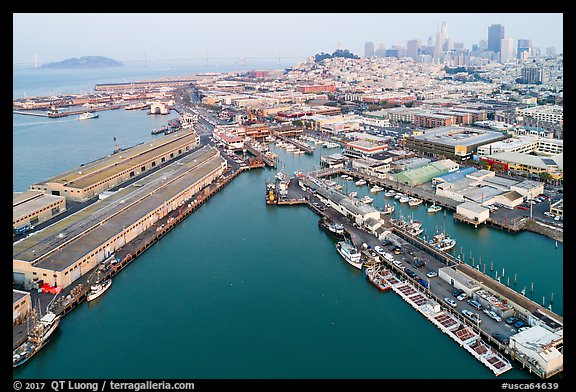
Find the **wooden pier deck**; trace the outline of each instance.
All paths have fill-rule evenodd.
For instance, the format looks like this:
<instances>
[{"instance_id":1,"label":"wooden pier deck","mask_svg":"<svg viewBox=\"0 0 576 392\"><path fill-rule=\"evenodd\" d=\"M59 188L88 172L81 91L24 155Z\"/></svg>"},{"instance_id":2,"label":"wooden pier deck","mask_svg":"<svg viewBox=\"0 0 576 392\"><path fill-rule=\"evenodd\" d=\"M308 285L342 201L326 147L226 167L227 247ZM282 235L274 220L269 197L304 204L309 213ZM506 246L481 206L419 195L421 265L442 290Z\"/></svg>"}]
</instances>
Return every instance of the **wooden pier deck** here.
<instances>
[{"instance_id":1,"label":"wooden pier deck","mask_svg":"<svg viewBox=\"0 0 576 392\"><path fill-rule=\"evenodd\" d=\"M309 154L313 154L314 152L314 148L310 146L292 138L286 137L287 136L276 135L277 138L285 142L291 143L293 145L302 150L306 153Z\"/></svg>"}]
</instances>

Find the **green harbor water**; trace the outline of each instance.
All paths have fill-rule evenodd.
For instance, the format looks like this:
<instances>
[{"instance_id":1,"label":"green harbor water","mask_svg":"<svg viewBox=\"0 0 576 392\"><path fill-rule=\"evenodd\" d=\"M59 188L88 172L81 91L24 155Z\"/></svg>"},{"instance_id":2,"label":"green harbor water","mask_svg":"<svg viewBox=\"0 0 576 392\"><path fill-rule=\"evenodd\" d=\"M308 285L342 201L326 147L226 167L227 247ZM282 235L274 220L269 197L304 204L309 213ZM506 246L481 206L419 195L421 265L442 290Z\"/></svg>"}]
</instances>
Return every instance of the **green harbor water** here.
<instances>
[{"instance_id":1,"label":"green harbor water","mask_svg":"<svg viewBox=\"0 0 576 392\"><path fill-rule=\"evenodd\" d=\"M365 279L362 273L345 263L335 250L335 241L317 226L317 216L305 206L267 206L264 201L264 181L273 179L276 171L259 168L240 175L115 277L111 289L95 302L83 303L65 317L51 342L26 364L13 370L14 379L96 378L255 379L265 378L448 379L496 379L492 372L392 292L381 293ZM148 116L145 112L117 110L101 113L100 118L84 122L71 118L59 120L13 115L13 191L23 191L32 183L111 153L115 143L125 147L155 139L149 132L176 116ZM422 220L428 234L442 229L458 241L455 250L487 265L486 274L510 277L510 286L519 292L525 287L527 296L547 307L553 294L553 312L563 315L563 244L530 232L514 234L487 227L474 227L454 222L451 213L428 214L424 205L413 208L396 203L397 214ZM308 171L319 165L320 155L340 151L318 148L313 156L296 155L274 148L289 174L296 170ZM497 379L533 379L537 378L516 366ZM383 191L373 200L376 207L384 206ZM359 197L370 193L366 185L359 189ZM352 181L345 185L347 191L357 190Z\"/></svg>"}]
</instances>

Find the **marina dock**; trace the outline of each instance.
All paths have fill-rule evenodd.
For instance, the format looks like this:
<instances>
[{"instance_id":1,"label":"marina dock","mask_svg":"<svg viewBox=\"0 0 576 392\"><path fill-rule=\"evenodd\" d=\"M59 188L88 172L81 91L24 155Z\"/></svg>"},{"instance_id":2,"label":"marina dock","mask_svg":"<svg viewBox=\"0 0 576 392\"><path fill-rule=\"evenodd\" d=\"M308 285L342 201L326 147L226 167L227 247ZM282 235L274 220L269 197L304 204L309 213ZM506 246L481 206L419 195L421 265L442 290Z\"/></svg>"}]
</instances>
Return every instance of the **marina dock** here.
<instances>
[{"instance_id":1,"label":"marina dock","mask_svg":"<svg viewBox=\"0 0 576 392\"><path fill-rule=\"evenodd\" d=\"M309 154L313 154L314 152L314 148L313 148L309 145L301 142L295 139L280 135L276 134L275 137L285 142L290 143L299 149L304 151L305 153Z\"/></svg>"},{"instance_id":2,"label":"marina dock","mask_svg":"<svg viewBox=\"0 0 576 392\"><path fill-rule=\"evenodd\" d=\"M245 141L244 146L245 150L260 160L270 167L276 167L276 161L268 157L249 143Z\"/></svg>"}]
</instances>

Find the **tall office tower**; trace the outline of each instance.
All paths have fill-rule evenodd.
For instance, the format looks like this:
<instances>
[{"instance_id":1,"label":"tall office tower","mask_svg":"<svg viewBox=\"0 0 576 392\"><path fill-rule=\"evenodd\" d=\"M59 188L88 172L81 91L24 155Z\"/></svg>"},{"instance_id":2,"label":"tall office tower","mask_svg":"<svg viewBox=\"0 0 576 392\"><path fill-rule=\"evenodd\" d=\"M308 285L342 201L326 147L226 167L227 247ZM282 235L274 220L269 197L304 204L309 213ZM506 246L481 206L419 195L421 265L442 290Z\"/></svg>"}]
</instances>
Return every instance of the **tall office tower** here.
<instances>
[{"instance_id":1,"label":"tall office tower","mask_svg":"<svg viewBox=\"0 0 576 392\"><path fill-rule=\"evenodd\" d=\"M517 52L517 58L520 60L530 55L530 50L532 47L532 40L528 39L518 39ZM522 53L527 52L527 55L526 55Z\"/></svg>"},{"instance_id":2,"label":"tall office tower","mask_svg":"<svg viewBox=\"0 0 576 392\"><path fill-rule=\"evenodd\" d=\"M501 63L505 63L510 62L515 59L514 54L514 39L510 38L508 39L503 39L501 40L500 49L500 61Z\"/></svg>"},{"instance_id":3,"label":"tall office tower","mask_svg":"<svg viewBox=\"0 0 576 392\"><path fill-rule=\"evenodd\" d=\"M480 51L483 51L488 49L488 44L487 40L482 39L481 41L480 39L478 46Z\"/></svg>"},{"instance_id":4,"label":"tall office tower","mask_svg":"<svg viewBox=\"0 0 576 392\"><path fill-rule=\"evenodd\" d=\"M384 43L380 43L378 48L375 51L375 56L381 58L386 57L386 50L385 45Z\"/></svg>"},{"instance_id":5,"label":"tall office tower","mask_svg":"<svg viewBox=\"0 0 576 392\"><path fill-rule=\"evenodd\" d=\"M449 38L446 38L443 48L444 51L447 52L452 50L453 48L453 44L452 39L448 37Z\"/></svg>"},{"instance_id":6,"label":"tall office tower","mask_svg":"<svg viewBox=\"0 0 576 392\"><path fill-rule=\"evenodd\" d=\"M492 24L488 29L488 45L487 49L494 52L501 52L501 40L504 39L504 26L499 24Z\"/></svg>"},{"instance_id":7,"label":"tall office tower","mask_svg":"<svg viewBox=\"0 0 576 392\"><path fill-rule=\"evenodd\" d=\"M374 43L372 42L366 42L364 52L365 50L365 57L369 58L374 56Z\"/></svg>"},{"instance_id":8,"label":"tall office tower","mask_svg":"<svg viewBox=\"0 0 576 392\"><path fill-rule=\"evenodd\" d=\"M433 56L436 61L440 61L439 60L443 52L448 38L447 25L447 21L442 21L441 25L436 35L436 40L434 50L434 56Z\"/></svg>"},{"instance_id":9,"label":"tall office tower","mask_svg":"<svg viewBox=\"0 0 576 392\"><path fill-rule=\"evenodd\" d=\"M407 41L407 57L409 57L415 60L419 59L419 53L421 46L421 41L418 39L414 39L416 40L411 40Z\"/></svg>"}]
</instances>

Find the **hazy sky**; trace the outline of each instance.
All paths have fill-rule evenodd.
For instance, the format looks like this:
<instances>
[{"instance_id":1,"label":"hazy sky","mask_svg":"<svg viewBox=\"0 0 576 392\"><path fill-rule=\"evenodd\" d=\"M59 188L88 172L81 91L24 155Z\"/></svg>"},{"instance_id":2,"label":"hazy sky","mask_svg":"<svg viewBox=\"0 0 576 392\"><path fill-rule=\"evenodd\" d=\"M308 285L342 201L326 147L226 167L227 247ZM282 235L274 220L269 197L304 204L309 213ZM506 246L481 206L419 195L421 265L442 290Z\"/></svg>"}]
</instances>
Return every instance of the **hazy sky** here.
<instances>
[{"instance_id":1,"label":"hazy sky","mask_svg":"<svg viewBox=\"0 0 576 392\"><path fill-rule=\"evenodd\" d=\"M78 13L14 13L13 18L13 63L33 63L36 55L39 62L61 61L68 58L93 55L106 56L120 61L151 60L216 57L307 57L323 51L331 53L340 46L360 56L364 56L364 44L368 41L374 42L376 49L381 42L388 48L393 45L406 46L407 40L420 39L426 45L429 36L434 37L439 25L443 20L447 21L448 35L455 42L462 42L467 49L482 39L487 39L488 25L501 24L505 26L505 38L532 39L533 46L543 48L554 46L559 54L563 47L563 13L319 13Z\"/></svg>"}]
</instances>

